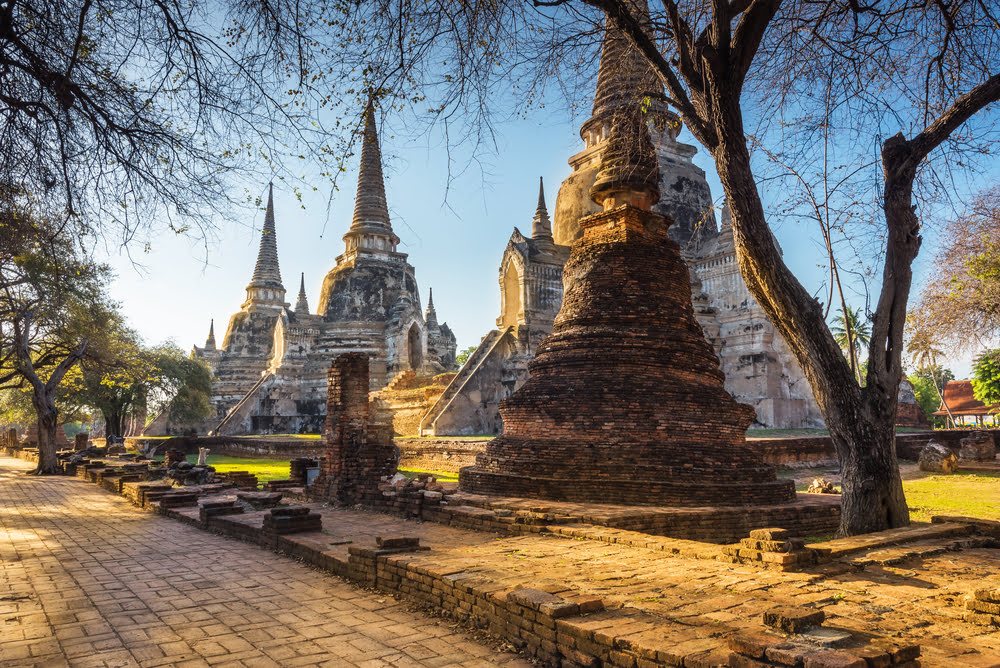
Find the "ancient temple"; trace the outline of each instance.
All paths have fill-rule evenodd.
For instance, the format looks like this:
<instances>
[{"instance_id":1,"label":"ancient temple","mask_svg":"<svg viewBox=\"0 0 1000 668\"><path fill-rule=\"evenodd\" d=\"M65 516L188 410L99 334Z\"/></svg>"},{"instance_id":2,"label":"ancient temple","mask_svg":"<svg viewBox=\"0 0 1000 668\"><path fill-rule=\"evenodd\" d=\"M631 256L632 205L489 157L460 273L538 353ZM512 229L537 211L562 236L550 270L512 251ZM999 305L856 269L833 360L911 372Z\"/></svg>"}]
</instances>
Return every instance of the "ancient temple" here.
<instances>
[{"instance_id":1,"label":"ancient temple","mask_svg":"<svg viewBox=\"0 0 1000 668\"><path fill-rule=\"evenodd\" d=\"M342 353L365 353L369 360L371 391L380 389L401 372L412 371L429 376L455 368L456 338L446 323L439 323L432 298L423 313L414 269L397 249L400 239L394 234L389 216L373 104L369 103L365 116L358 184L352 223L343 238L345 248L323 280L316 313L311 313L302 273L295 307L286 302L278 266L273 195L270 191L257 266L241 311L233 316L221 347L216 347L213 322L205 348L195 347L191 355L208 363L215 376L212 400L217 412L207 430L220 435L259 433L319 433L324 425L327 405L327 374L332 360Z\"/></svg>"},{"instance_id":2,"label":"ancient temple","mask_svg":"<svg viewBox=\"0 0 1000 668\"><path fill-rule=\"evenodd\" d=\"M228 414L258 382L270 362L274 340L273 334L275 325L282 313L290 305L285 302L286 291L282 283L278 259L273 189L270 185L257 260L241 309L230 318L221 347L216 345L213 319L210 325L208 336L204 348L194 346L191 357L205 361L213 372L213 380L211 402L215 413L204 424L186 426L200 432L211 429ZM170 431L164 415L160 415L144 432L150 435L158 430L180 432L182 425Z\"/></svg>"},{"instance_id":3,"label":"ancient temple","mask_svg":"<svg viewBox=\"0 0 1000 668\"><path fill-rule=\"evenodd\" d=\"M580 219L582 237L575 242L564 268L566 291L551 334L538 347L527 382L499 407L505 430L477 457L475 466L461 469L459 486L463 492L573 501L680 506L788 504L796 499L793 481L777 479L774 468L763 463L746 447L744 434L753 417L753 409L736 401L725 389L718 359L696 321L690 298L688 271L676 243L666 234L672 220L650 209L659 198L658 165L646 122L637 108L615 108L591 197L603 210Z\"/></svg>"},{"instance_id":4,"label":"ancient temple","mask_svg":"<svg viewBox=\"0 0 1000 668\"><path fill-rule=\"evenodd\" d=\"M528 379L528 364L542 340L552 331L553 321L562 303L563 285L563 267L569 255L569 247L555 244L544 196L544 186L540 179L537 206L531 224L531 237L526 237L515 227L503 255L499 278L502 300L496 329L489 332L455 378L421 420L420 433L453 434L499 433L501 425L498 410L499 403Z\"/></svg>"},{"instance_id":5,"label":"ancient temple","mask_svg":"<svg viewBox=\"0 0 1000 668\"><path fill-rule=\"evenodd\" d=\"M568 159L572 172L559 188L551 230L555 252L543 262L524 262L525 277L536 266L550 272L583 232L578 220L601 210L588 194L596 178L615 112L624 108L643 108L658 165L660 198L652 209L672 219L669 237L676 242L690 270L690 293L698 323L722 362L727 389L739 401L755 408L752 426L772 428L823 427L823 421L805 377L790 351L747 289L740 274L725 209L721 231L716 227L711 192L704 172L691 161L697 148L677 141L681 121L662 101L662 86L650 67L614 28L605 31L592 114L579 130L585 149ZM499 401L521 386L528 377L526 366L538 344L515 346L502 328L491 331L422 422L422 433L444 435L500 433ZM497 324L511 321L508 304L517 302L522 283L509 276L512 267L520 271L512 245L520 235L516 230L501 261L500 280L503 310ZM556 308L535 313L530 330L548 334L560 299L553 294L549 300Z\"/></svg>"}]
</instances>

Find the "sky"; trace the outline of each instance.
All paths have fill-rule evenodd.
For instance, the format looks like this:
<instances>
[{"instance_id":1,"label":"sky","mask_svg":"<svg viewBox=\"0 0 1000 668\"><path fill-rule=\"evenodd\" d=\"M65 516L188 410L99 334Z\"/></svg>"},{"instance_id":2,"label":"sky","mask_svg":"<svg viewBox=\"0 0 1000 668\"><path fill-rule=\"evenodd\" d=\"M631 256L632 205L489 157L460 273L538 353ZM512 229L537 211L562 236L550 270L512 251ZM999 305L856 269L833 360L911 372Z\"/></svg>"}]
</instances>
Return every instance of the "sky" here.
<instances>
[{"instance_id":1,"label":"sky","mask_svg":"<svg viewBox=\"0 0 1000 668\"><path fill-rule=\"evenodd\" d=\"M585 118L555 111L551 105L525 118L499 125L496 149L485 155L483 166L469 169L448 183L447 151L439 142L394 136L389 118L380 136L385 167L387 196L393 227L416 272L423 308L432 287L439 321L448 323L458 338L458 350L475 345L495 326L500 307L498 269L505 246L515 226L529 235L537 198L538 176L544 177L546 201L552 214L559 184L571 173L567 159L584 147L577 130ZM218 242L208 245L166 231L152 238L149 252L129 255L112 248L107 257L117 276L110 290L129 320L150 345L171 339L186 350L205 342L212 318L220 345L229 318L239 310L254 268L264 211L239 211L236 222L219 221ZM321 281L344 249L342 237L350 225L355 193L356 170L345 173L327 211L329 189L305 195L302 209L288 185L275 181L274 198L279 264L288 302L294 304L302 271L311 311L316 312ZM786 225L774 230L789 266L812 293L820 289L825 276L822 252L814 229ZM721 204L722 188L711 161L702 148L693 159L705 171L716 203ZM916 287L926 274L934 243L925 243L915 266ZM969 377L969 356L946 361L959 378ZM266 199L267 182L241 184ZM679 141L694 144L694 139L684 130ZM461 147L454 154L464 164ZM854 299L852 306L863 306L862 299Z\"/></svg>"}]
</instances>

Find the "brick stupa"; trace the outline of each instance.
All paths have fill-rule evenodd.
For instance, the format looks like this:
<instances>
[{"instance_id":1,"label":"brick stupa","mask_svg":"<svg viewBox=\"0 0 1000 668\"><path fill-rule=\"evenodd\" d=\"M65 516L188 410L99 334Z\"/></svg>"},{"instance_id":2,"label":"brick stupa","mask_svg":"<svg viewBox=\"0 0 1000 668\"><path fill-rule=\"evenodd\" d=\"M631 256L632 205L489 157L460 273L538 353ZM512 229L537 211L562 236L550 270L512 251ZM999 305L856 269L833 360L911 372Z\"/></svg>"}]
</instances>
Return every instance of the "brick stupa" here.
<instances>
[{"instance_id":1,"label":"brick stupa","mask_svg":"<svg viewBox=\"0 0 1000 668\"><path fill-rule=\"evenodd\" d=\"M667 231L672 220L649 210L659 197L657 164L646 121L637 105L623 105L616 111L599 175L590 195L604 210L580 220L584 236L575 242L564 270L565 296L551 335L542 342L530 367L530 381L500 405L504 434L490 442L472 467L461 469L460 486L463 492L560 500L634 505L699 506L779 505L795 501L793 481L776 479L776 471L745 447L745 432L754 415L753 409L735 401L725 389L719 362L694 318L687 268Z\"/></svg>"}]
</instances>

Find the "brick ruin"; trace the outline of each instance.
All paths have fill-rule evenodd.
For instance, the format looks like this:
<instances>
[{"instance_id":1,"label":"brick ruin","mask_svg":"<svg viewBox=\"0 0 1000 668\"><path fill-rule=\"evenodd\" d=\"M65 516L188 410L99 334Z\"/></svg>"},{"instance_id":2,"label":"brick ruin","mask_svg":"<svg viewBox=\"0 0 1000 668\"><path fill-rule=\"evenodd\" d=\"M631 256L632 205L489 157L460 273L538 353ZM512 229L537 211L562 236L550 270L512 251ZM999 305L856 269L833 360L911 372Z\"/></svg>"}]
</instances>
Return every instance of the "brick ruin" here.
<instances>
[{"instance_id":1,"label":"brick ruin","mask_svg":"<svg viewBox=\"0 0 1000 668\"><path fill-rule=\"evenodd\" d=\"M330 367L328 375L328 399L324 434L325 458L321 463L320 475L313 487L313 493L341 504L351 505L360 503L375 504L381 501L380 482L386 477L392 477L396 472L398 453L392 441L391 417L382 412L372 410L369 401L369 359L365 353L347 353L338 356Z\"/></svg>"},{"instance_id":2,"label":"brick ruin","mask_svg":"<svg viewBox=\"0 0 1000 668\"><path fill-rule=\"evenodd\" d=\"M575 243L564 269L566 292L551 335L542 342L530 366L531 378L499 407L505 430L459 477L463 492L589 502L683 506L788 504L796 499L793 482L776 478L775 468L763 463L745 447L745 432L753 417L753 409L734 400L724 387L719 362L696 321L690 296L688 271L676 243L666 234L672 220L650 209L659 198L658 169L646 122L633 104L618 107L591 196L604 210L580 220L583 237Z\"/></svg>"},{"instance_id":3,"label":"brick ruin","mask_svg":"<svg viewBox=\"0 0 1000 668\"><path fill-rule=\"evenodd\" d=\"M585 148L568 159L573 172L560 185L550 225L546 212L544 233L525 236L516 228L503 254L499 275L502 306L496 329L490 331L451 385L422 422L422 435L462 435L501 432L498 404L528 380L528 365L541 339L550 332L563 295L563 268L571 245L584 234L578 220L600 210L589 195L606 148L612 114L620 104L642 105L647 94L647 113L659 174L660 200L651 207L674 221L667 233L678 244L689 271L689 298L693 299L696 319L721 361L727 391L756 410L752 426L771 428L823 427L823 419L797 361L748 290L738 270L728 212L723 207L720 230L715 219L713 199L705 173L692 160L698 149L678 141L682 121L663 102L663 89L651 68L615 29L608 27L605 33L592 114L579 130ZM644 9L646 2L637 2L637 10Z\"/></svg>"}]
</instances>

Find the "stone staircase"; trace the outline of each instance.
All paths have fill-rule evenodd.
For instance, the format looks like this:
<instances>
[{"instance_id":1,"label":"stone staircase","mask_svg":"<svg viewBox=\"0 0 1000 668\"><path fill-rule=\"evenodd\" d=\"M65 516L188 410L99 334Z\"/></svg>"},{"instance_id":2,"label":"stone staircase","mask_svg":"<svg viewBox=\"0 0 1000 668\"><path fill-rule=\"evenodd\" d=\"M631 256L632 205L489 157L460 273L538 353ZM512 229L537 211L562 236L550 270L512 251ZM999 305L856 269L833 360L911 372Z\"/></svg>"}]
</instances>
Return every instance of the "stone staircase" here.
<instances>
[{"instance_id":1,"label":"stone staircase","mask_svg":"<svg viewBox=\"0 0 1000 668\"><path fill-rule=\"evenodd\" d=\"M506 334L513 331L513 327L509 327L503 330L491 330L483 339L480 345L472 354L446 388L444 392L421 420L419 436L434 435L435 422L450 406L454 400L461 392L466 384L475 374L482 364L490 355Z\"/></svg>"}]
</instances>

